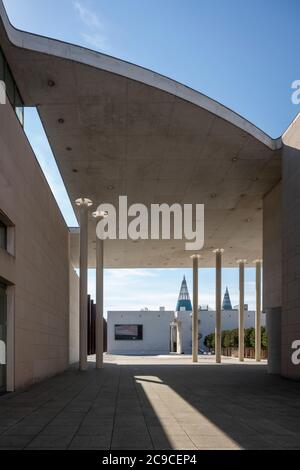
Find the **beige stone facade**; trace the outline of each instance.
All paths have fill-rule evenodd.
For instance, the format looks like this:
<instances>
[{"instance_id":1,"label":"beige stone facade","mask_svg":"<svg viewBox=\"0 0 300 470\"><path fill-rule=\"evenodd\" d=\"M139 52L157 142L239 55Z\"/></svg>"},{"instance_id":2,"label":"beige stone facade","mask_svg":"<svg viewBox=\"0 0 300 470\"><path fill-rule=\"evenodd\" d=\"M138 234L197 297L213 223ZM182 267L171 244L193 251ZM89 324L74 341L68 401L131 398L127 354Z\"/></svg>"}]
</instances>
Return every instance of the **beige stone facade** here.
<instances>
[{"instance_id":1,"label":"beige stone facade","mask_svg":"<svg viewBox=\"0 0 300 470\"><path fill-rule=\"evenodd\" d=\"M281 364L281 375L291 378L300 378L300 365L295 364L291 361L292 347L292 342L300 339L300 316L299 312L300 300L300 225L299 221L300 207L300 142L299 138L300 132L300 121L299 114L283 137L284 148L283 149L283 163L282 174L283 188L282 199L283 209L282 232L283 236L282 251L282 316L281 347L282 351Z\"/></svg>"},{"instance_id":2,"label":"beige stone facade","mask_svg":"<svg viewBox=\"0 0 300 470\"><path fill-rule=\"evenodd\" d=\"M0 210L13 226L10 230L14 233L14 239L11 243L10 254L0 248L0 277L8 286L8 345L7 349L8 389L20 388L62 371L67 367L69 360L69 232L58 207L21 126L10 104L0 105Z\"/></svg>"}]
</instances>

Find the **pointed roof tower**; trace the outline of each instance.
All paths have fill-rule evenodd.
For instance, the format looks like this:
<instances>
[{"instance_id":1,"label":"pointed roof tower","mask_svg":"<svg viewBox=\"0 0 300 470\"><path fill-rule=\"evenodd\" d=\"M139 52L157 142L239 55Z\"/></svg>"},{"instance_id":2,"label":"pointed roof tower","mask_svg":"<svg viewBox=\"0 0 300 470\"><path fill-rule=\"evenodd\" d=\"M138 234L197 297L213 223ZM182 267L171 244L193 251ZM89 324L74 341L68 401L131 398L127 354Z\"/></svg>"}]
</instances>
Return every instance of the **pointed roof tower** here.
<instances>
[{"instance_id":1,"label":"pointed roof tower","mask_svg":"<svg viewBox=\"0 0 300 470\"><path fill-rule=\"evenodd\" d=\"M184 275L182 282L178 299L176 307L176 311L184 310L188 311L192 311L192 305L190 299L187 285L186 280Z\"/></svg>"},{"instance_id":2,"label":"pointed roof tower","mask_svg":"<svg viewBox=\"0 0 300 470\"><path fill-rule=\"evenodd\" d=\"M226 285L226 290L224 296L222 306L222 310L232 310L232 306L229 294L228 288Z\"/></svg>"}]
</instances>

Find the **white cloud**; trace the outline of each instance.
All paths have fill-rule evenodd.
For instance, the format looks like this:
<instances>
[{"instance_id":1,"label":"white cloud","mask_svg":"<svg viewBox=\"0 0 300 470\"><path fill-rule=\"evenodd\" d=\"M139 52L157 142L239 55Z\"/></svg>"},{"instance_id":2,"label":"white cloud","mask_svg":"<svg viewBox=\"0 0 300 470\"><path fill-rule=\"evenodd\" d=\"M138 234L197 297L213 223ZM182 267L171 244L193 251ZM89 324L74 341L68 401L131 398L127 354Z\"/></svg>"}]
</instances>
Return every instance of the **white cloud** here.
<instances>
[{"instance_id":1,"label":"white cloud","mask_svg":"<svg viewBox=\"0 0 300 470\"><path fill-rule=\"evenodd\" d=\"M109 51L109 42L105 33L105 27L104 23L95 12L92 11L86 8L81 2L77 1L74 3L74 7L80 18L87 30L81 32L81 35L85 42L87 44L95 49L103 51Z\"/></svg>"},{"instance_id":2,"label":"white cloud","mask_svg":"<svg viewBox=\"0 0 300 470\"><path fill-rule=\"evenodd\" d=\"M155 303L162 302L161 295L152 295L152 293L148 296L149 289L153 289L153 285L149 285L150 280L157 278L158 276L157 270L143 269L110 269L105 271L104 287L105 291L105 298L110 306L105 308L111 309L112 308L111 304L113 303L113 309L128 309L132 308L139 309L143 307L149 307L148 303L155 299ZM95 270L89 270L89 285L88 290L93 299L95 299Z\"/></svg>"},{"instance_id":3,"label":"white cloud","mask_svg":"<svg viewBox=\"0 0 300 470\"><path fill-rule=\"evenodd\" d=\"M113 269L109 270L108 275L112 277L112 278L121 279L128 279L128 277L155 277L156 275L153 271L145 269Z\"/></svg>"},{"instance_id":4,"label":"white cloud","mask_svg":"<svg viewBox=\"0 0 300 470\"><path fill-rule=\"evenodd\" d=\"M89 27L97 28L101 28L102 26L101 22L96 14L85 7L78 1L77 0L74 4L75 9L78 13L82 21Z\"/></svg>"},{"instance_id":5,"label":"white cloud","mask_svg":"<svg viewBox=\"0 0 300 470\"><path fill-rule=\"evenodd\" d=\"M106 51L109 49L108 42L106 37L99 33L90 34L86 33L81 33L82 36L86 43L95 49L100 49L98 50Z\"/></svg>"},{"instance_id":6,"label":"white cloud","mask_svg":"<svg viewBox=\"0 0 300 470\"><path fill-rule=\"evenodd\" d=\"M177 297L175 293L166 291L158 293L150 292L145 288L138 292L130 292L123 291L118 293L117 295L112 293L107 300L105 311L110 310L139 310L146 307L150 310L158 310L160 306L164 306L168 309L174 310L176 305Z\"/></svg>"}]
</instances>

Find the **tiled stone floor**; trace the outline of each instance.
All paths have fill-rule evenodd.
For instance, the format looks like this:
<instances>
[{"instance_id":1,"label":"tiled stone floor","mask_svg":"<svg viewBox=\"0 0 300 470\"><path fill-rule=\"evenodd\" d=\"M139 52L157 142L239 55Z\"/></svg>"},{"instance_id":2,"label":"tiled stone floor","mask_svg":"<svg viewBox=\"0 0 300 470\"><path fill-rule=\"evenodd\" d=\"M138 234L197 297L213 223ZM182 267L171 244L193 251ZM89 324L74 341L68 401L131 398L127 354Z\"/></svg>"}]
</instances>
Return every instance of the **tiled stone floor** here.
<instances>
[{"instance_id":1,"label":"tiled stone floor","mask_svg":"<svg viewBox=\"0 0 300 470\"><path fill-rule=\"evenodd\" d=\"M104 370L96 371L92 361L88 372L73 370L35 385L28 390L0 397L0 449L190 449L259 449L300 448L300 382L294 382L266 374L266 364L257 365L249 361L242 365L231 359L225 359L222 365L213 364L213 357L202 357L199 364L192 364L189 357L149 357L143 358L107 356Z\"/></svg>"}]
</instances>

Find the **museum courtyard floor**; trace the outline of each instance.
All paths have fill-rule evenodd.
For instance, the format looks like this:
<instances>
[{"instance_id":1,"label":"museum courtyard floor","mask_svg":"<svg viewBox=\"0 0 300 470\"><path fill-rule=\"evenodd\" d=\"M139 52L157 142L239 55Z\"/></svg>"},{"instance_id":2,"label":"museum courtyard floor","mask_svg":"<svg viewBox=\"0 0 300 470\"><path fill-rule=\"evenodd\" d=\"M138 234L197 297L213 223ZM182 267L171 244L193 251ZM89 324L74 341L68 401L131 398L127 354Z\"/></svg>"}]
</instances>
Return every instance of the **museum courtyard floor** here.
<instances>
[{"instance_id":1,"label":"museum courtyard floor","mask_svg":"<svg viewBox=\"0 0 300 470\"><path fill-rule=\"evenodd\" d=\"M129 357L106 355L104 368L96 371L92 356L89 362L89 370L83 373L73 368L60 375L33 386L27 390L0 396L0 449L178 449L182 450L205 449L300 449L300 383L267 374L266 363L257 364L250 360L241 365L234 359L223 358L222 365L216 365L212 356L199 356L199 364L191 364L191 358L186 356Z\"/></svg>"}]
</instances>

